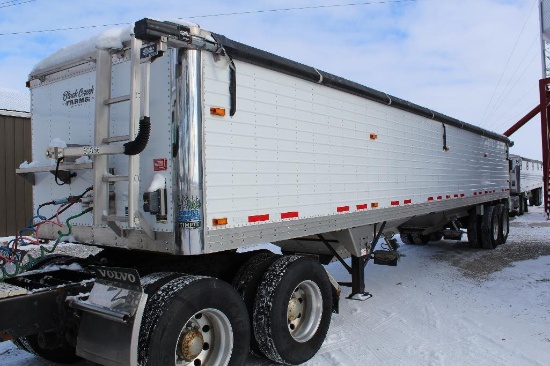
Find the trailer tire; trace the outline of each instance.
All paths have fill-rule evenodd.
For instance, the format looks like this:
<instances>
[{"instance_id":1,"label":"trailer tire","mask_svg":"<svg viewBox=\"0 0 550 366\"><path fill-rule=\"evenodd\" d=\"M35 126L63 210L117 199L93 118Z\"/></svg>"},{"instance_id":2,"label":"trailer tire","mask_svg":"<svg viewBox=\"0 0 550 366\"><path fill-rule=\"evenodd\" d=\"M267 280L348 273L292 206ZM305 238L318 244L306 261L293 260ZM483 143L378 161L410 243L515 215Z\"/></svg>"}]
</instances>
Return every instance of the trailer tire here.
<instances>
[{"instance_id":1,"label":"trailer tire","mask_svg":"<svg viewBox=\"0 0 550 366\"><path fill-rule=\"evenodd\" d=\"M494 249L499 243L500 227L500 223L499 214L496 206L486 206L482 220L481 232L482 230L482 247L486 249Z\"/></svg>"},{"instance_id":2,"label":"trailer tire","mask_svg":"<svg viewBox=\"0 0 550 366\"><path fill-rule=\"evenodd\" d=\"M520 194L518 200L519 198L519 205L517 214L518 216L522 216L524 213L524 195L522 194Z\"/></svg>"},{"instance_id":3,"label":"trailer tire","mask_svg":"<svg viewBox=\"0 0 550 366\"><path fill-rule=\"evenodd\" d=\"M282 257L276 260L265 273L258 289L253 315L254 332L260 349L265 356L275 362L292 365L300 364L312 358L322 345L330 324L332 309L332 290L326 271L319 263L308 257L292 255Z\"/></svg>"},{"instance_id":4,"label":"trailer tire","mask_svg":"<svg viewBox=\"0 0 550 366\"><path fill-rule=\"evenodd\" d=\"M167 282L150 295L146 305L140 330L138 350L138 365L169 365L180 361L202 366L231 365L243 365L247 358L250 339L250 326L245 306L238 293L228 284L216 278L185 275L180 276Z\"/></svg>"},{"instance_id":5,"label":"trailer tire","mask_svg":"<svg viewBox=\"0 0 550 366\"><path fill-rule=\"evenodd\" d=\"M468 243L471 248L482 248L482 232L481 228L482 224L482 216L476 214L475 210L472 210L469 218L467 230Z\"/></svg>"},{"instance_id":6,"label":"trailer tire","mask_svg":"<svg viewBox=\"0 0 550 366\"><path fill-rule=\"evenodd\" d=\"M430 241L430 237L429 236L415 233L413 234L409 234L411 235L412 243L415 245L426 245Z\"/></svg>"},{"instance_id":7,"label":"trailer tire","mask_svg":"<svg viewBox=\"0 0 550 366\"><path fill-rule=\"evenodd\" d=\"M404 244L409 245L413 244L413 241L411 237L411 234L403 233L401 234L400 235L400 239Z\"/></svg>"},{"instance_id":8,"label":"trailer tire","mask_svg":"<svg viewBox=\"0 0 550 366\"><path fill-rule=\"evenodd\" d=\"M509 216L507 207L503 204L496 205L497 209L499 222L500 227L498 243L499 245L502 244L506 243L508 237L509 231Z\"/></svg>"},{"instance_id":9,"label":"trailer tire","mask_svg":"<svg viewBox=\"0 0 550 366\"><path fill-rule=\"evenodd\" d=\"M13 343L20 349L52 362L64 364L74 363L82 359L76 355L76 349L65 341L64 340L63 345L52 349L42 348L39 341L39 334L35 334L15 339ZM67 260L75 258L66 255L58 254L50 254L36 260L28 270L36 270L52 264L61 264Z\"/></svg>"},{"instance_id":10,"label":"trailer tire","mask_svg":"<svg viewBox=\"0 0 550 366\"><path fill-rule=\"evenodd\" d=\"M429 235L429 241L432 242L437 242L441 241L443 237L443 233L441 232L436 232Z\"/></svg>"},{"instance_id":11,"label":"trailer tire","mask_svg":"<svg viewBox=\"0 0 550 366\"><path fill-rule=\"evenodd\" d=\"M252 324L253 320L252 318L256 296L259 285L267 268L281 256L271 253L264 253L266 252L256 254L243 264L237 273L232 283L233 287L235 288L243 300L247 309L251 326L251 336L250 349L251 353L257 356L263 356L257 341L254 336L254 332Z\"/></svg>"}]
</instances>

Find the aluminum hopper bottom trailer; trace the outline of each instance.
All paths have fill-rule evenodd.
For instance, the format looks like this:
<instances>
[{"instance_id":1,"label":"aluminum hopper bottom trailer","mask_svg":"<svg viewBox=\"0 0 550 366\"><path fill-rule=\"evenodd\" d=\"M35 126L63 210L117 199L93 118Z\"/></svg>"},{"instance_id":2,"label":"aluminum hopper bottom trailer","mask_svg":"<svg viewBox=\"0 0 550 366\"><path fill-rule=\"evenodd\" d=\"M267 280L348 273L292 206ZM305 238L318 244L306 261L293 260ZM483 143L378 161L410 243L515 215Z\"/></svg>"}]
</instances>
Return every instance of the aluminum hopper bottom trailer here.
<instances>
[{"instance_id":1,"label":"aluminum hopper bottom trailer","mask_svg":"<svg viewBox=\"0 0 550 366\"><path fill-rule=\"evenodd\" d=\"M528 206L538 206L542 205L543 193L543 165L541 161L530 159L516 155L509 154L510 186L510 215L523 215L523 213L528 211Z\"/></svg>"},{"instance_id":2,"label":"aluminum hopper bottom trailer","mask_svg":"<svg viewBox=\"0 0 550 366\"><path fill-rule=\"evenodd\" d=\"M142 19L131 29L108 32L60 51L39 63L30 75L34 163L23 165L16 172L33 184L35 219L1 250L0 339L13 341L20 347L51 361L64 362L82 358L106 365L237 365L245 363L249 350L283 364L301 364L315 355L325 338L333 312L337 312L341 285L351 286L351 299L365 299L364 268L371 258L375 264L397 265L397 233L405 243L422 244L444 238L461 239L465 228L470 246L491 249L506 241L508 230L508 139L381 92L225 38L192 25ZM67 239L103 250L84 260L52 253L56 244ZM337 284L322 266L338 259L350 272L351 282ZM38 256L16 247L28 242L41 245L38 239L53 239L54 247L42 245ZM260 250L244 252L236 250L270 242L279 245L283 256Z\"/></svg>"}]
</instances>

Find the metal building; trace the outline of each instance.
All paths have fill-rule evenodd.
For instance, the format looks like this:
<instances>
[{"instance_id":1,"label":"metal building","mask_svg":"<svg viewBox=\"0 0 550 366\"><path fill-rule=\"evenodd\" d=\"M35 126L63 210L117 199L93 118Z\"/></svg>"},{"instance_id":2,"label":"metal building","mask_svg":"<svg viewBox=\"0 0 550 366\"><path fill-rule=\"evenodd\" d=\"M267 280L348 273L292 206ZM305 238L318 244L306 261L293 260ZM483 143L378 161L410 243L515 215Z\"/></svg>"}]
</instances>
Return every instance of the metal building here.
<instances>
[{"instance_id":1,"label":"metal building","mask_svg":"<svg viewBox=\"0 0 550 366\"><path fill-rule=\"evenodd\" d=\"M0 237L15 235L18 230L27 226L28 221L32 215L32 186L14 173L23 161L32 159L31 148L31 125L29 96L19 92L0 90Z\"/></svg>"}]
</instances>

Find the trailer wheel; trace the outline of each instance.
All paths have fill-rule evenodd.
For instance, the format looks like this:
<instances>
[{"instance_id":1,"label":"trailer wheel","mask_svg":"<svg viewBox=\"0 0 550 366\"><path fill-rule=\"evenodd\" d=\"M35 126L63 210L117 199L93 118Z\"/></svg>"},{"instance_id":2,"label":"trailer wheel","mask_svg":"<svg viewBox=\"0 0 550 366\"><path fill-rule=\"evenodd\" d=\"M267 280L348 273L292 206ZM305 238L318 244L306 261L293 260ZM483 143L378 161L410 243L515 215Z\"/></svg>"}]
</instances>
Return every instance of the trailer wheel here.
<instances>
[{"instance_id":1,"label":"trailer wheel","mask_svg":"<svg viewBox=\"0 0 550 366\"><path fill-rule=\"evenodd\" d=\"M302 363L314 356L321 346L325 338L330 324L332 309L332 289L325 270L319 263L310 258L293 255L280 258L273 263L266 272L258 289L253 316L254 333L260 349L266 357L276 362L293 365Z\"/></svg>"},{"instance_id":2,"label":"trailer wheel","mask_svg":"<svg viewBox=\"0 0 550 366\"><path fill-rule=\"evenodd\" d=\"M206 366L229 365L243 365L247 358L250 338L250 326L245 306L238 293L228 284L216 278L182 275L159 287L149 298L145 307L139 338L138 364L149 365L197 365Z\"/></svg>"},{"instance_id":3,"label":"trailer wheel","mask_svg":"<svg viewBox=\"0 0 550 366\"><path fill-rule=\"evenodd\" d=\"M47 333L36 334L18 338L13 341L17 348L28 352L51 362L66 364L73 363L82 359L76 355L76 349L67 342L62 335L59 335L53 332L49 332ZM36 260L28 270L37 270L53 264L61 264L66 261L74 258L66 255L58 254L50 254ZM45 342L42 340L50 336L55 337L58 341L59 345L52 348L46 348L42 346Z\"/></svg>"},{"instance_id":4,"label":"trailer wheel","mask_svg":"<svg viewBox=\"0 0 550 366\"><path fill-rule=\"evenodd\" d=\"M410 234L402 233L404 234L400 234L400 238L403 243L409 245L413 244L413 242Z\"/></svg>"},{"instance_id":5,"label":"trailer wheel","mask_svg":"<svg viewBox=\"0 0 550 366\"><path fill-rule=\"evenodd\" d=\"M411 235L412 243L415 245L424 245L428 244L430 238L429 236L415 233L413 234L409 234Z\"/></svg>"},{"instance_id":6,"label":"trailer wheel","mask_svg":"<svg viewBox=\"0 0 550 366\"><path fill-rule=\"evenodd\" d=\"M494 249L499 244L500 226L500 222L498 212L496 206L487 206L485 210L482 220L482 247L486 249Z\"/></svg>"},{"instance_id":7,"label":"trailer wheel","mask_svg":"<svg viewBox=\"0 0 550 366\"><path fill-rule=\"evenodd\" d=\"M436 232L429 235L429 241L432 242L436 242L441 241L443 237L443 233L441 232Z\"/></svg>"},{"instance_id":8,"label":"trailer wheel","mask_svg":"<svg viewBox=\"0 0 550 366\"><path fill-rule=\"evenodd\" d=\"M535 190L537 199L536 198L535 205L537 206L541 206L543 202L542 198L543 198L542 188L539 188Z\"/></svg>"},{"instance_id":9,"label":"trailer wheel","mask_svg":"<svg viewBox=\"0 0 550 366\"><path fill-rule=\"evenodd\" d=\"M271 253L260 253L255 255L242 265L235 277L232 284L242 298L248 311L251 327L251 336L250 351L257 356L262 356L258 343L254 335L252 324L252 316L258 287L267 268L281 256Z\"/></svg>"},{"instance_id":10,"label":"trailer wheel","mask_svg":"<svg viewBox=\"0 0 550 366\"><path fill-rule=\"evenodd\" d=\"M509 216L507 207L503 204L496 205L497 209L500 228L498 243L502 244L506 243L509 232Z\"/></svg>"},{"instance_id":11,"label":"trailer wheel","mask_svg":"<svg viewBox=\"0 0 550 366\"><path fill-rule=\"evenodd\" d=\"M467 230L468 243L470 247L475 248L482 248L482 232L481 228L482 224L482 216L476 214L475 210L472 210L469 218Z\"/></svg>"}]
</instances>

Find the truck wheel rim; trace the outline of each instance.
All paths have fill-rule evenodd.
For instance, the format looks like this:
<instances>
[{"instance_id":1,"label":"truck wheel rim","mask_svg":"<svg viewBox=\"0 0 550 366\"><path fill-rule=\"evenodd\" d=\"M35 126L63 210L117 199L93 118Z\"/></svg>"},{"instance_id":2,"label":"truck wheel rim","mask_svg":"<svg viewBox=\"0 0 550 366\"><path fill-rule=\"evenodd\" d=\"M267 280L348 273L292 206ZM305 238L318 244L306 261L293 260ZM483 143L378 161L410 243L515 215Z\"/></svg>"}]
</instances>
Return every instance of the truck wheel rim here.
<instances>
[{"instance_id":1,"label":"truck wheel rim","mask_svg":"<svg viewBox=\"0 0 550 366\"><path fill-rule=\"evenodd\" d=\"M186 321L184 327L179 335L175 350L175 365L209 366L227 365L231 357L233 346L233 333L230 321L222 312L216 309L209 308L199 311Z\"/></svg>"},{"instance_id":2,"label":"truck wheel rim","mask_svg":"<svg viewBox=\"0 0 550 366\"><path fill-rule=\"evenodd\" d=\"M307 280L302 282L297 286L292 294L288 304L287 315L287 321L290 334L296 342L304 343L311 339L316 333L322 318L322 295L320 290L316 283L310 280Z\"/></svg>"}]
</instances>

